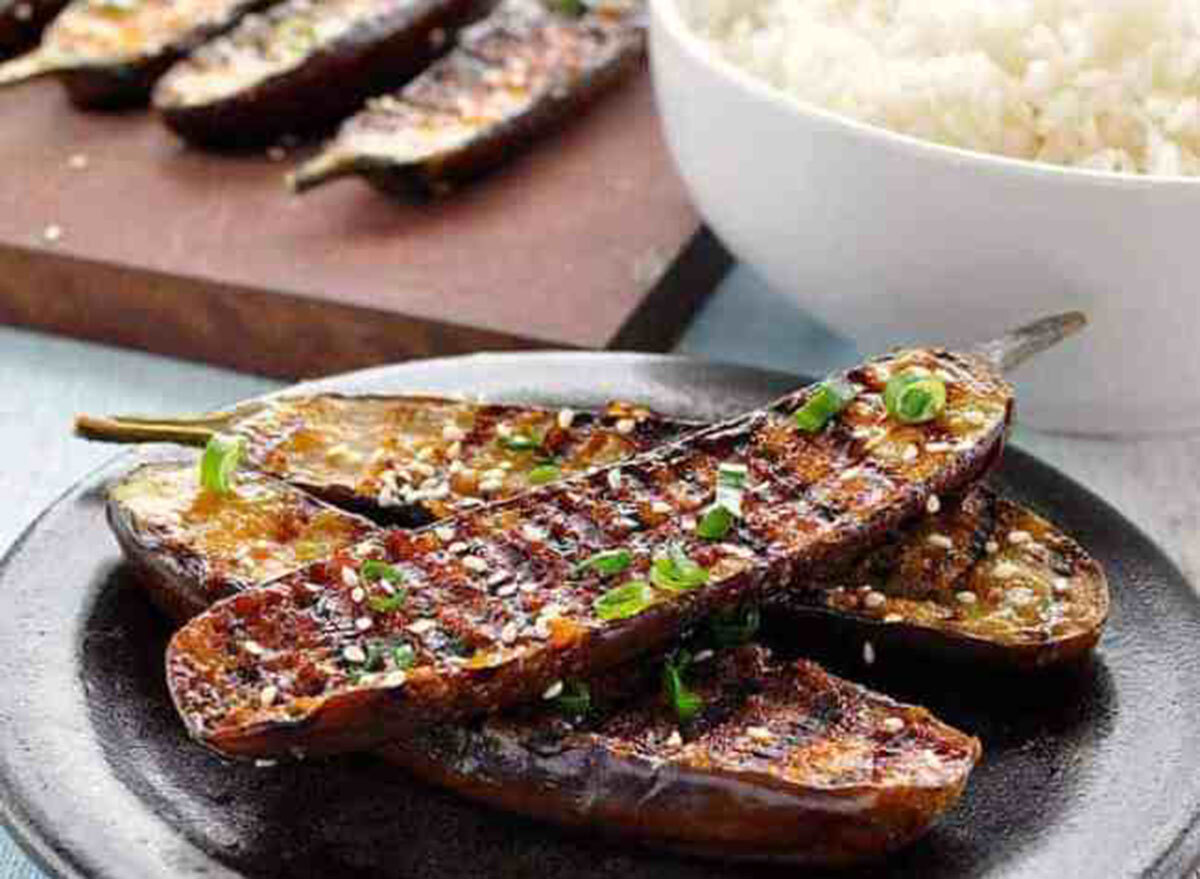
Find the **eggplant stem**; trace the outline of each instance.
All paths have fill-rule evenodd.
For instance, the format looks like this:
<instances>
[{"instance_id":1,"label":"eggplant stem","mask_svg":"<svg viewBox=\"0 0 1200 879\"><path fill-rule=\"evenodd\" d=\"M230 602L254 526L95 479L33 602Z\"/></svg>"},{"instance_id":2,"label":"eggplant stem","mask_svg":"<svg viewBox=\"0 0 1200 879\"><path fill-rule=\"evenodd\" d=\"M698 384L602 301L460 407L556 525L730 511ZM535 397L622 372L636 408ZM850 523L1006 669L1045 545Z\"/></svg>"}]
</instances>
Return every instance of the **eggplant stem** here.
<instances>
[{"instance_id":1,"label":"eggplant stem","mask_svg":"<svg viewBox=\"0 0 1200 879\"><path fill-rule=\"evenodd\" d=\"M1009 373L1028 360L1082 330L1087 325L1087 318L1081 311L1071 311L1043 318L1015 329L999 338L977 345L972 352L986 360L1002 373Z\"/></svg>"},{"instance_id":2,"label":"eggplant stem","mask_svg":"<svg viewBox=\"0 0 1200 879\"><path fill-rule=\"evenodd\" d=\"M229 427L236 419L248 413L244 408L198 415L166 418L132 415L101 417L85 415L76 416L74 432L85 438L99 441L121 443L166 442L193 445L205 445L213 435Z\"/></svg>"},{"instance_id":3,"label":"eggplant stem","mask_svg":"<svg viewBox=\"0 0 1200 879\"><path fill-rule=\"evenodd\" d=\"M36 50L0 65L0 87L22 83L41 76L56 72L62 69L62 64L51 55L40 50Z\"/></svg>"},{"instance_id":4,"label":"eggplant stem","mask_svg":"<svg viewBox=\"0 0 1200 879\"><path fill-rule=\"evenodd\" d=\"M358 171L358 162L353 158L335 150L328 150L306 162L286 177L286 184L293 193L300 194L334 179L352 175Z\"/></svg>"}]
</instances>

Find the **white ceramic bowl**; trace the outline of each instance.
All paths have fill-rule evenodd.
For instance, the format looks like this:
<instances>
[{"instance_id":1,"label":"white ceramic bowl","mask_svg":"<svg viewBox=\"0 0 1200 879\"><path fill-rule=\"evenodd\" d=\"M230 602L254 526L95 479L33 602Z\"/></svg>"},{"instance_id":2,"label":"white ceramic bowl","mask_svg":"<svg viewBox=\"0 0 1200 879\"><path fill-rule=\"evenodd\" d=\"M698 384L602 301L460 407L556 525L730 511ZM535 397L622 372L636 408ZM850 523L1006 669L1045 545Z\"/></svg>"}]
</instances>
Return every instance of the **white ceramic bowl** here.
<instances>
[{"instance_id":1,"label":"white ceramic bowl","mask_svg":"<svg viewBox=\"0 0 1200 879\"><path fill-rule=\"evenodd\" d=\"M1077 308L1088 314L1092 325L1083 334L1025 367L1017 375L1021 421L1061 432L1138 434L1200 427L1200 180L1107 174L1017 161L932 144L848 120L794 99L728 63L688 28L674 0L651 0L651 55L657 98L671 151L702 215L732 251L763 274L769 284L797 296L803 308L872 352L909 341L963 343L1053 312Z\"/></svg>"}]
</instances>

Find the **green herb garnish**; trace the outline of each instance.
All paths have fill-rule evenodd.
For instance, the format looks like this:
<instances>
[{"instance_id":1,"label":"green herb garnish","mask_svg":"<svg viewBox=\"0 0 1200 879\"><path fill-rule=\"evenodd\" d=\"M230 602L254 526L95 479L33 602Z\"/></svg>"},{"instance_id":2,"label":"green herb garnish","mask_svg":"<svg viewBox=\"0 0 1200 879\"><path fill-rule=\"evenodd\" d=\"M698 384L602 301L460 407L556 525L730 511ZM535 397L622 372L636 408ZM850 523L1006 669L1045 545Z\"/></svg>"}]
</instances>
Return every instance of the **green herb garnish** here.
<instances>
[{"instance_id":1,"label":"green herb garnish","mask_svg":"<svg viewBox=\"0 0 1200 879\"><path fill-rule=\"evenodd\" d=\"M561 471L559 467L551 464L546 464L533 468L528 475L528 480L531 485L541 485L557 481L561 476Z\"/></svg>"},{"instance_id":2,"label":"green herb garnish","mask_svg":"<svg viewBox=\"0 0 1200 879\"><path fill-rule=\"evenodd\" d=\"M393 584L403 583L404 579L403 574L392 565L382 561L373 559L362 562L358 572L366 581L371 582L381 580L385 580Z\"/></svg>"},{"instance_id":3,"label":"green herb garnish","mask_svg":"<svg viewBox=\"0 0 1200 879\"><path fill-rule=\"evenodd\" d=\"M573 573L578 576L590 570L594 571L605 577L621 573L631 566L633 558L629 550L622 548L597 553L576 566Z\"/></svg>"},{"instance_id":4,"label":"green herb garnish","mask_svg":"<svg viewBox=\"0 0 1200 879\"><path fill-rule=\"evenodd\" d=\"M914 424L928 422L938 417L946 406L946 387L943 380L924 371L906 370L890 378L885 388L884 401L889 415L905 423Z\"/></svg>"},{"instance_id":5,"label":"green herb garnish","mask_svg":"<svg viewBox=\"0 0 1200 879\"><path fill-rule=\"evenodd\" d=\"M682 678L683 672L691 662L691 656L685 651L680 651L667 658L664 664L662 678L664 695L674 710L680 722L686 724L696 716L703 707L703 700L699 695L687 688Z\"/></svg>"},{"instance_id":6,"label":"green herb garnish","mask_svg":"<svg viewBox=\"0 0 1200 879\"><path fill-rule=\"evenodd\" d=\"M587 714L591 706L589 687L584 681L570 679L564 682L563 689L555 701L555 705L562 714L572 718L580 718Z\"/></svg>"},{"instance_id":7,"label":"green herb garnish","mask_svg":"<svg viewBox=\"0 0 1200 879\"><path fill-rule=\"evenodd\" d=\"M512 435L499 438L499 443L506 449L519 452L532 451L540 448L543 441L541 437L537 437L525 435Z\"/></svg>"},{"instance_id":8,"label":"green herb garnish","mask_svg":"<svg viewBox=\"0 0 1200 879\"><path fill-rule=\"evenodd\" d=\"M696 525L696 532L698 536L710 540L718 540L723 538L732 528L735 517L734 513L722 504L714 504L703 515Z\"/></svg>"},{"instance_id":9,"label":"green herb garnish","mask_svg":"<svg viewBox=\"0 0 1200 879\"><path fill-rule=\"evenodd\" d=\"M581 0L546 0L546 4L548 8L561 14L573 17L580 17L586 13L588 8L586 4Z\"/></svg>"},{"instance_id":10,"label":"green herb garnish","mask_svg":"<svg viewBox=\"0 0 1200 879\"><path fill-rule=\"evenodd\" d=\"M399 591L391 595L379 595L371 596L368 600L368 604L371 609L378 613L391 613L399 610L404 606L407 596L406 592Z\"/></svg>"},{"instance_id":11,"label":"green herb garnish","mask_svg":"<svg viewBox=\"0 0 1200 879\"><path fill-rule=\"evenodd\" d=\"M756 604L747 604L739 608L717 613L710 620L709 626L713 641L718 648L727 648L749 643L757 633L760 625L760 613Z\"/></svg>"},{"instance_id":12,"label":"green herb garnish","mask_svg":"<svg viewBox=\"0 0 1200 879\"><path fill-rule=\"evenodd\" d=\"M606 592L593 602L593 608L600 619L605 620L625 619L639 614L651 606L655 601L654 591L648 582L639 580L629 582Z\"/></svg>"},{"instance_id":13,"label":"green herb garnish","mask_svg":"<svg viewBox=\"0 0 1200 879\"><path fill-rule=\"evenodd\" d=\"M240 436L214 434L208 441L200 463L200 481L203 488L221 494L226 494L232 491L232 478L242 458L246 444L245 438Z\"/></svg>"},{"instance_id":14,"label":"green herb garnish","mask_svg":"<svg viewBox=\"0 0 1200 879\"><path fill-rule=\"evenodd\" d=\"M412 667L415 662L415 650L408 644L401 644L392 649L392 659L397 670L406 670Z\"/></svg>"},{"instance_id":15,"label":"green herb garnish","mask_svg":"<svg viewBox=\"0 0 1200 879\"><path fill-rule=\"evenodd\" d=\"M694 562L678 548L673 548L667 556L655 559L650 570L650 579L654 586L670 592L683 592L705 584L709 578L709 571Z\"/></svg>"},{"instance_id":16,"label":"green herb garnish","mask_svg":"<svg viewBox=\"0 0 1200 879\"><path fill-rule=\"evenodd\" d=\"M821 383L814 388L803 405L794 412L793 417L798 427L804 432L815 433L823 429L829 421L841 412L852 402L859 392L857 387L844 379L832 379Z\"/></svg>"}]
</instances>

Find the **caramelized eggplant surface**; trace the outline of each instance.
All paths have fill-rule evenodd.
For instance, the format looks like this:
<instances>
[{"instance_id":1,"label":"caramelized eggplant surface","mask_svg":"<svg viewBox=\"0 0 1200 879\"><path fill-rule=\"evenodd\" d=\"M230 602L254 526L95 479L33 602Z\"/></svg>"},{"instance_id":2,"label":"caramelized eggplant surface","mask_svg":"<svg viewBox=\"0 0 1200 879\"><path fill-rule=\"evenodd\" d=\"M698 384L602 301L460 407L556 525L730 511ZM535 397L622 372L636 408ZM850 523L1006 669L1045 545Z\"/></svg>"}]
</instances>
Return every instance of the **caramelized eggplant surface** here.
<instances>
[{"instance_id":1,"label":"caramelized eggplant surface","mask_svg":"<svg viewBox=\"0 0 1200 879\"><path fill-rule=\"evenodd\" d=\"M153 103L167 125L185 139L205 146L246 147L276 141L285 135L324 130L359 109L369 96L408 81L444 51L457 29L482 12L478 0L288 0L261 13L247 16L233 31L204 45L165 74L155 90Z\"/></svg>"},{"instance_id":2,"label":"caramelized eggplant surface","mask_svg":"<svg viewBox=\"0 0 1200 879\"><path fill-rule=\"evenodd\" d=\"M207 40L231 27L244 13L269 5L270 0L73 0L46 30L39 49L0 68L0 82L15 82L35 75L54 74L60 78L74 103L83 108L108 109L146 103L154 83L171 64Z\"/></svg>"},{"instance_id":3,"label":"caramelized eggplant surface","mask_svg":"<svg viewBox=\"0 0 1200 879\"><path fill-rule=\"evenodd\" d=\"M664 646L698 620L748 599L768 598L829 564L845 564L926 507L930 497L954 493L977 480L1001 452L1011 406L1011 389L983 357L914 348L877 359L838 377L860 389L857 398L818 433L800 430L792 417L823 391L819 385L789 395L768 408L719 424L631 459L460 514L431 530L372 539L273 584L223 600L178 631L167 652L168 681L178 709L193 737L224 753L245 756L332 752L376 746L419 724L461 718L528 702L564 676L592 674ZM946 384L945 408L935 419L912 425L890 417L882 397L889 377L916 369L939 376ZM731 463L745 466L746 485L739 513L714 532L712 513L718 469ZM412 665L363 675L352 659L377 642L402 644L412 651ZM703 571L703 578L683 585L661 571L664 558L672 569ZM619 574L596 558L622 558ZM390 576L371 579L382 563Z\"/></svg>"},{"instance_id":4,"label":"caramelized eggplant surface","mask_svg":"<svg viewBox=\"0 0 1200 879\"><path fill-rule=\"evenodd\" d=\"M66 5L69 0L0 0L0 60L24 51L36 45L44 29Z\"/></svg>"},{"instance_id":5,"label":"caramelized eggplant surface","mask_svg":"<svg viewBox=\"0 0 1200 879\"><path fill-rule=\"evenodd\" d=\"M979 741L937 720L926 709L905 705L833 676L812 662L777 663L762 648L750 646L720 653L688 666L687 687L705 706L685 724L653 683L637 687L625 698L606 705L602 681L592 684L592 703L582 721L563 716L561 710L535 706L465 725L437 725L418 729L379 751L386 759L432 783L502 809L569 826L581 826L694 855L815 865L843 865L882 857L921 836L958 799L980 754ZM621 678L638 680L638 673L622 670Z\"/></svg>"},{"instance_id":6,"label":"caramelized eggplant surface","mask_svg":"<svg viewBox=\"0 0 1200 879\"><path fill-rule=\"evenodd\" d=\"M774 609L816 621L817 627L826 630L833 621L852 624L858 635L879 644L893 644L1006 667L1035 668L1077 659L1089 653L1100 637L1109 613L1109 592L1103 568L1072 539L1034 512L983 489L974 489L959 503L950 503L899 532L891 542L860 561L845 576L825 581L815 590L798 591L781 598Z\"/></svg>"},{"instance_id":7,"label":"caramelized eggplant surface","mask_svg":"<svg viewBox=\"0 0 1200 879\"><path fill-rule=\"evenodd\" d=\"M608 6L572 16L550 10L537 0L505 0L491 16L462 32L454 50L401 90L371 100L364 111L349 120L324 152L293 174L292 183L300 191L338 177L359 174L382 190L407 196L436 194L498 166L553 128L584 111L584 107L639 66L646 50L639 6Z\"/></svg>"}]
</instances>

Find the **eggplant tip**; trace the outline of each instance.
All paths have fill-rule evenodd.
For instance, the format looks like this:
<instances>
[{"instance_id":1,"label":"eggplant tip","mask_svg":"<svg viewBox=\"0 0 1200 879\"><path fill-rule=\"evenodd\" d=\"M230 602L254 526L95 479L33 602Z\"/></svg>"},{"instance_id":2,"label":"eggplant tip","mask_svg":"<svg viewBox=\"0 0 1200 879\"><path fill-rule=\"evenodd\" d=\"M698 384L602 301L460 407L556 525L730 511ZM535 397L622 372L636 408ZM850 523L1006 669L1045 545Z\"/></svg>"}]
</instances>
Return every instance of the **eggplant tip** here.
<instances>
[{"instance_id":1,"label":"eggplant tip","mask_svg":"<svg viewBox=\"0 0 1200 879\"><path fill-rule=\"evenodd\" d=\"M349 175L356 171L356 163L341 153L334 151L326 151L299 166L296 170L288 174L285 179L287 187L295 194L300 194L336 178Z\"/></svg>"},{"instance_id":2,"label":"eggplant tip","mask_svg":"<svg viewBox=\"0 0 1200 879\"><path fill-rule=\"evenodd\" d=\"M26 54L0 65L0 87L19 84L38 77L55 72L60 67L51 56L43 53L40 49L36 49Z\"/></svg>"},{"instance_id":3,"label":"eggplant tip","mask_svg":"<svg viewBox=\"0 0 1200 879\"><path fill-rule=\"evenodd\" d=\"M1001 373L1008 373L1028 360L1082 330L1089 323L1086 316L1082 311L1073 310L1045 317L1019 327L998 338L984 343L976 347L976 353L994 364Z\"/></svg>"}]
</instances>

